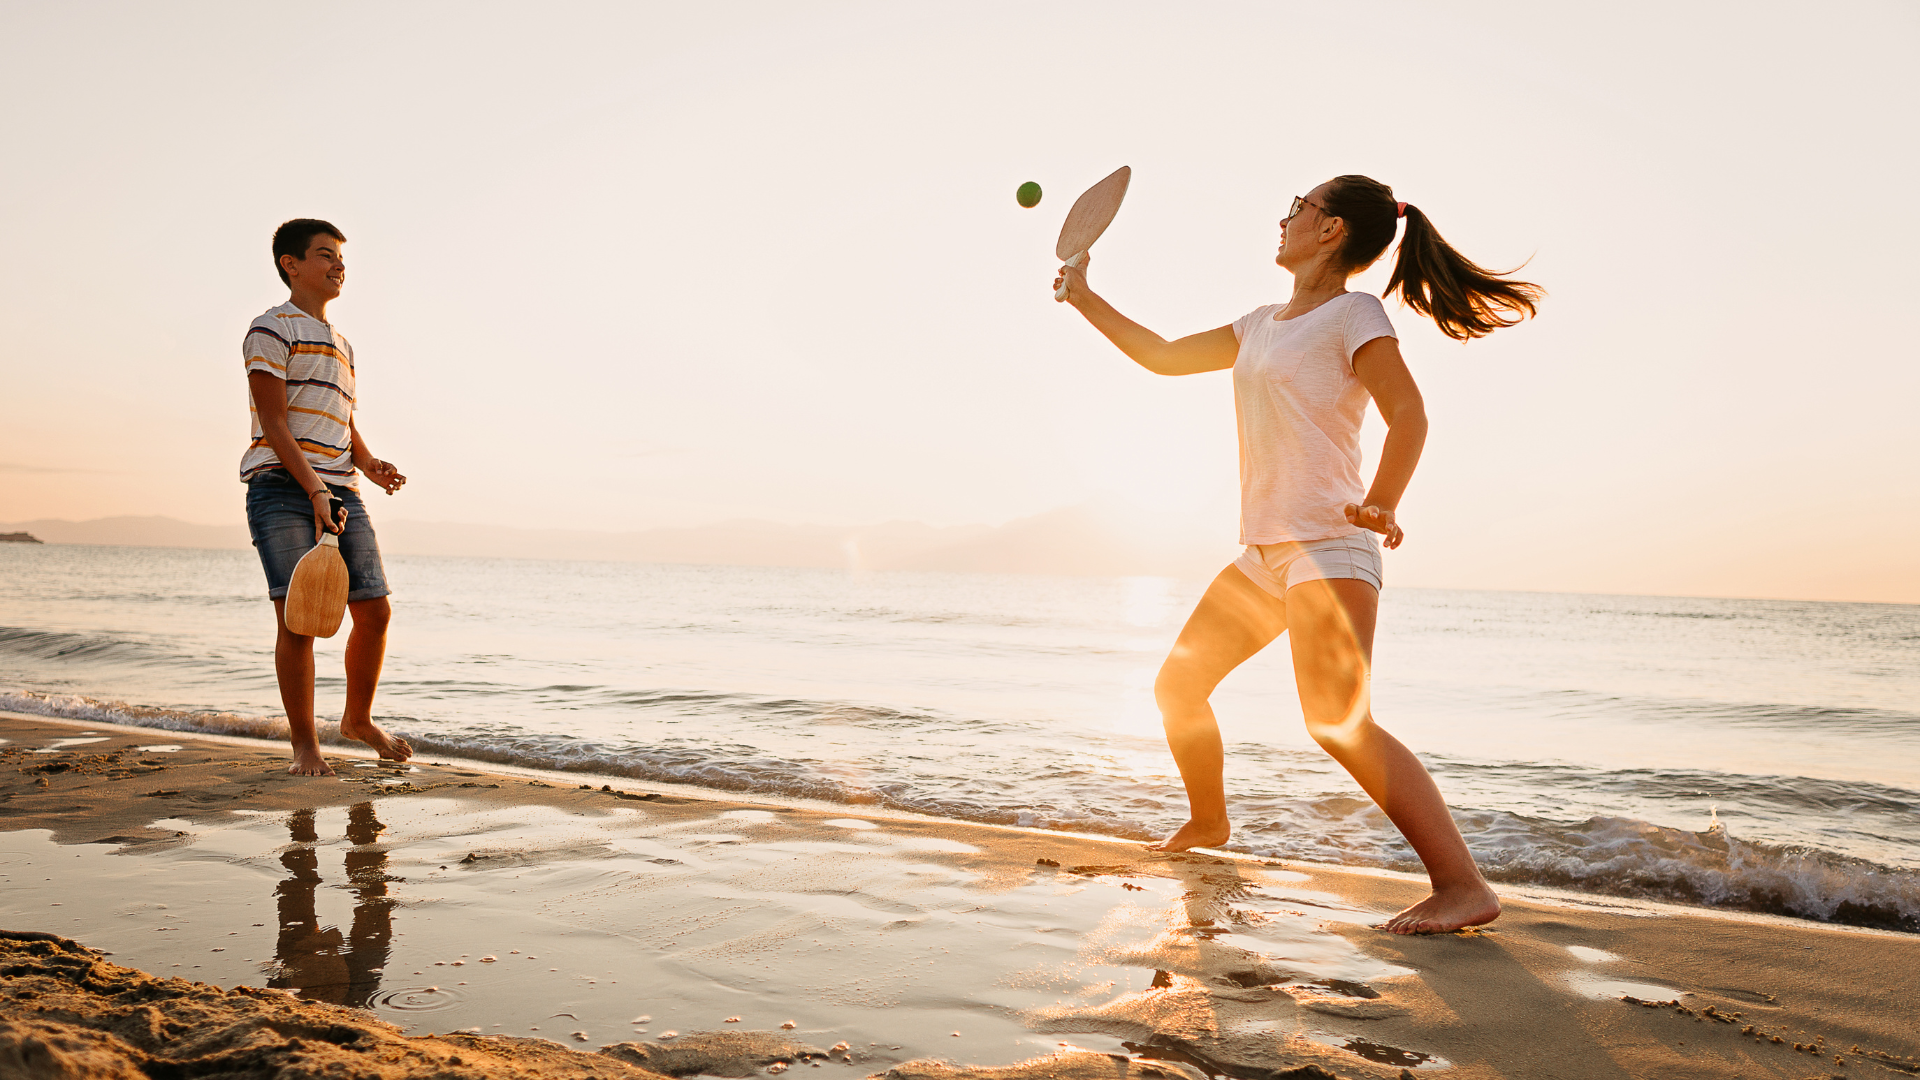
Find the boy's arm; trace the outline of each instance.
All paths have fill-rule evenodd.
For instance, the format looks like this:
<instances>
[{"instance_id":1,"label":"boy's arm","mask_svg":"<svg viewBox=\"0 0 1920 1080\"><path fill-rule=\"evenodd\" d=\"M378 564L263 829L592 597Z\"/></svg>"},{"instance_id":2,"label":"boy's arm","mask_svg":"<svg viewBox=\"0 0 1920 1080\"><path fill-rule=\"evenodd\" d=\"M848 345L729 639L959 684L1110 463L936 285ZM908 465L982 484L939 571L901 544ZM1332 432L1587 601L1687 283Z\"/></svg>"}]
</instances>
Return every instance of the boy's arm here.
<instances>
[{"instance_id":1,"label":"boy's arm","mask_svg":"<svg viewBox=\"0 0 1920 1080\"><path fill-rule=\"evenodd\" d=\"M313 503L317 537L320 530L336 533L343 531L345 514L344 508L336 521L329 523L331 493L307 460L291 431L288 419L286 384L284 379L269 372L256 370L248 373L250 391L263 435L283 466L306 491Z\"/></svg>"},{"instance_id":2,"label":"boy's arm","mask_svg":"<svg viewBox=\"0 0 1920 1080\"><path fill-rule=\"evenodd\" d=\"M391 463L374 457L367 449L354 420L349 420L353 464L370 480L391 495L397 492L407 480Z\"/></svg>"}]
</instances>

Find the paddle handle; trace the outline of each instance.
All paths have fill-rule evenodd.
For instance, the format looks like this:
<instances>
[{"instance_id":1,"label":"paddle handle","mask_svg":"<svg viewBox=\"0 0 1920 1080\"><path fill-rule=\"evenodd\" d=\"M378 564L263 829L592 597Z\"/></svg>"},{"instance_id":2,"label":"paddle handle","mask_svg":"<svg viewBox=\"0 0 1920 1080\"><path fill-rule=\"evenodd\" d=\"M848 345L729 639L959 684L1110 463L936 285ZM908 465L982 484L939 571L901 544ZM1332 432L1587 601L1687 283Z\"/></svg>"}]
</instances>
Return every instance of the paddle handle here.
<instances>
[{"instance_id":1,"label":"paddle handle","mask_svg":"<svg viewBox=\"0 0 1920 1080\"><path fill-rule=\"evenodd\" d=\"M1072 256L1064 265L1070 268L1077 268L1086 260L1087 252L1083 250ZM1068 287L1064 282L1054 293L1054 300L1059 301L1065 300L1069 293Z\"/></svg>"},{"instance_id":2,"label":"paddle handle","mask_svg":"<svg viewBox=\"0 0 1920 1080\"><path fill-rule=\"evenodd\" d=\"M338 535L330 532L323 532L317 546L327 546L338 548Z\"/></svg>"},{"instance_id":3,"label":"paddle handle","mask_svg":"<svg viewBox=\"0 0 1920 1080\"><path fill-rule=\"evenodd\" d=\"M329 492L328 525L338 522L340 515L345 508L344 500ZM322 529L322 542L337 547L337 534L328 529Z\"/></svg>"}]
</instances>

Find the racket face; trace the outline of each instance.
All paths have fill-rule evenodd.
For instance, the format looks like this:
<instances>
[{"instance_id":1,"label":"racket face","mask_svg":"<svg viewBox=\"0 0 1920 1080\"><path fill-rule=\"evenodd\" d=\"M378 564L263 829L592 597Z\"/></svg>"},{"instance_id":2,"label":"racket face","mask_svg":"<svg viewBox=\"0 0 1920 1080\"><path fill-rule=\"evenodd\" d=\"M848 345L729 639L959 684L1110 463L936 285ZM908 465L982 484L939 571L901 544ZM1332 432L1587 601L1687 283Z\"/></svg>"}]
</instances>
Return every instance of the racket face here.
<instances>
[{"instance_id":1,"label":"racket face","mask_svg":"<svg viewBox=\"0 0 1920 1080\"><path fill-rule=\"evenodd\" d=\"M1129 185L1131 171L1129 166L1123 166L1091 187L1078 198L1068 213L1056 245L1056 257L1064 261L1088 249L1102 235L1117 213Z\"/></svg>"},{"instance_id":2,"label":"racket face","mask_svg":"<svg viewBox=\"0 0 1920 1080\"><path fill-rule=\"evenodd\" d=\"M304 556L296 566L285 598L284 617L289 632L306 636L329 638L336 633L344 617L349 589L349 577L346 565L337 547L330 545L317 545Z\"/></svg>"}]
</instances>

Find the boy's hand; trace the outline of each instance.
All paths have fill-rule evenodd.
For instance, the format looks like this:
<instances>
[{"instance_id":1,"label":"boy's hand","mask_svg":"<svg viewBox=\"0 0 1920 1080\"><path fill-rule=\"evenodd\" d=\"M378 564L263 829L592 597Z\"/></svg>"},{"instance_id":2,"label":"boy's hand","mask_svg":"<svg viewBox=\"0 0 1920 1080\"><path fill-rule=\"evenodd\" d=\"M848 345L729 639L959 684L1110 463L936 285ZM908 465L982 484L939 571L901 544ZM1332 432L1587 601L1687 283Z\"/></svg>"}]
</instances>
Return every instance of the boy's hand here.
<instances>
[{"instance_id":1,"label":"boy's hand","mask_svg":"<svg viewBox=\"0 0 1920 1080\"><path fill-rule=\"evenodd\" d=\"M309 496L314 509L316 532L315 541L316 545L323 533L342 534L344 530L348 514L344 506L325 487Z\"/></svg>"},{"instance_id":2,"label":"boy's hand","mask_svg":"<svg viewBox=\"0 0 1920 1080\"><path fill-rule=\"evenodd\" d=\"M397 492L406 483L406 477L392 464L383 460L373 459L363 466L362 471L367 478L391 495Z\"/></svg>"}]
</instances>

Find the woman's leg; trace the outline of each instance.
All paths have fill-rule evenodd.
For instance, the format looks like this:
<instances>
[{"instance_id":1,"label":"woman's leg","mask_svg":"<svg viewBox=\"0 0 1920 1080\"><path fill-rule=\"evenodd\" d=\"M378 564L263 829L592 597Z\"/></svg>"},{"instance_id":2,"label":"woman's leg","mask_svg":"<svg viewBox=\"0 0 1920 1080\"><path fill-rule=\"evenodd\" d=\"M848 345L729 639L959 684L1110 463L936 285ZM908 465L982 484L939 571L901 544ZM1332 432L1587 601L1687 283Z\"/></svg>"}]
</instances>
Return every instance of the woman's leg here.
<instances>
[{"instance_id":1,"label":"woman's leg","mask_svg":"<svg viewBox=\"0 0 1920 1080\"><path fill-rule=\"evenodd\" d=\"M1370 660L1379 594L1369 582L1352 579L1307 581L1288 590L1285 605L1298 691L1309 734L1345 768L1397 826L1425 864L1433 889L1432 896L1389 919L1384 928L1399 933L1442 932L1492 921L1500 912L1498 901L1480 873L1431 776L1410 750L1372 721L1369 699Z\"/></svg>"},{"instance_id":2,"label":"woman's leg","mask_svg":"<svg viewBox=\"0 0 1920 1080\"><path fill-rule=\"evenodd\" d=\"M1254 584L1239 568L1230 565L1215 578L1184 626L1156 680L1155 694L1169 743L1189 799L1190 820L1152 850L1175 852L1223 844L1231 832L1224 795L1222 739L1209 700L1212 690L1232 670L1266 646L1287 628L1286 604Z\"/></svg>"}]
</instances>

